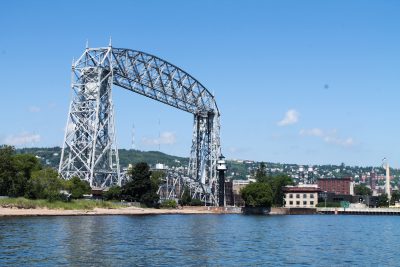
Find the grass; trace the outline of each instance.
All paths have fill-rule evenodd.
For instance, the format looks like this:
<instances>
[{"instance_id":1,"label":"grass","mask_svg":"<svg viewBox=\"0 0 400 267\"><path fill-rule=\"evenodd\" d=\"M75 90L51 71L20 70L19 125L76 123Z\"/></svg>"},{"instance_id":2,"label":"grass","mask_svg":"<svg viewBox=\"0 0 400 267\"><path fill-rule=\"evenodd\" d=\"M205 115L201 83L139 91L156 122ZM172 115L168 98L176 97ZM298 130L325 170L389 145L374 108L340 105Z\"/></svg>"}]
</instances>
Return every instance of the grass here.
<instances>
[{"instance_id":1,"label":"grass","mask_svg":"<svg viewBox=\"0 0 400 267\"><path fill-rule=\"evenodd\" d=\"M0 207L7 208L31 209L40 208L56 209L73 210L92 210L95 208L103 208L114 209L124 207L117 203L107 201L85 200L71 200L70 202L66 202L58 201L50 202L44 199L35 200L23 198L5 198L0 200Z\"/></svg>"}]
</instances>

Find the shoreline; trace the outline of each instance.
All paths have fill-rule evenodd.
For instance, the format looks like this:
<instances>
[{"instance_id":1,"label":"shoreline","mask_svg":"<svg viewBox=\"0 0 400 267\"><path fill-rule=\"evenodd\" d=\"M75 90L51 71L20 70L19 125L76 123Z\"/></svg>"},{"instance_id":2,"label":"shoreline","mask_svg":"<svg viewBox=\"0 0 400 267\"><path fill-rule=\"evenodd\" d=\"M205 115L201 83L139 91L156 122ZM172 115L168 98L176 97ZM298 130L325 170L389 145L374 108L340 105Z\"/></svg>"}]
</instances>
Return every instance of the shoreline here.
<instances>
[{"instance_id":1,"label":"shoreline","mask_svg":"<svg viewBox=\"0 0 400 267\"><path fill-rule=\"evenodd\" d=\"M10 208L6 208L0 207L0 218L9 217L24 217L47 216L90 216L123 215L190 215L199 214L197 215L206 214L241 214L241 212L229 210L215 208L209 207L186 207L182 209L162 209L146 208L130 207L113 209L101 208L95 208L92 210L72 210L56 209L38 208L28 209Z\"/></svg>"}]
</instances>

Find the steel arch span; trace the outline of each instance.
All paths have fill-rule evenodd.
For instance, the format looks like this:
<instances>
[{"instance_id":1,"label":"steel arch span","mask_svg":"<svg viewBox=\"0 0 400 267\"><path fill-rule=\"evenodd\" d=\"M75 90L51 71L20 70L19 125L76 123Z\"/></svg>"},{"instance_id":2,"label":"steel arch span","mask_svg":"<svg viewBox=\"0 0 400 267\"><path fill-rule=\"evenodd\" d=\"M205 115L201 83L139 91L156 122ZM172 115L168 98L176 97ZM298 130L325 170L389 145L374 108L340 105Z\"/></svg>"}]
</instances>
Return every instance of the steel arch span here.
<instances>
[{"instance_id":1,"label":"steel arch span","mask_svg":"<svg viewBox=\"0 0 400 267\"><path fill-rule=\"evenodd\" d=\"M73 92L72 100L70 105L59 169L61 176L66 179L76 176L89 182L92 187L106 187L116 184L121 185L122 177L119 167L119 161L116 140L112 94L112 84L187 112L194 114L193 129L193 135L188 172L185 176L185 184L190 187L193 197L214 205L218 205L217 160L221 154L220 143L220 114L214 96L198 81L192 76L176 66L155 56L139 51L120 48L115 48L111 46L100 48L87 48L79 59L73 62L71 87Z\"/></svg>"}]
</instances>

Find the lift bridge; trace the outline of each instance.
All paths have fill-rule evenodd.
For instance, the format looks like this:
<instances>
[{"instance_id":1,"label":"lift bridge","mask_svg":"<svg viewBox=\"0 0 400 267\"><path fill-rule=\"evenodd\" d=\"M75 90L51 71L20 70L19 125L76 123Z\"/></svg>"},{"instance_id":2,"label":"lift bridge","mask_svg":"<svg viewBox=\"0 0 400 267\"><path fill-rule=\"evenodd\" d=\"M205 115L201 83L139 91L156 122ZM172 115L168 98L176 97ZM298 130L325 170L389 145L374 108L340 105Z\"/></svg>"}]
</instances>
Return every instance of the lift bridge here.
<instances>
[{"instance_id":1,"label":"lift bridge","mask_svg":"<svg viewBox=\"0 0 400 267\"><path fill-rule=\"evenodd\" d=\"M191 196L211 205L218 206L218 185L217 160L221 154L220 147L220 114L214 97L200 82L178 67L158 57L139 51L112 47L111 42L108 47L94 48L87 47L79 59L72 62L72 78L71 85L73 94L70 106L59 168L60 175L65 179L77 176L88 182L92 188L104 188L114 185L122 185L124 177L120 169L115 129L114 112L112 97L112 86L115 85L184 111L194 114L193 135L189 164L186 174L169 171L166 180L167 186L163 185L159 191L163 191L163 198L178 197L183 193L182 187L189 188ZM174 183L174 188L167 184Z\"/></svg>"}]
</instances>

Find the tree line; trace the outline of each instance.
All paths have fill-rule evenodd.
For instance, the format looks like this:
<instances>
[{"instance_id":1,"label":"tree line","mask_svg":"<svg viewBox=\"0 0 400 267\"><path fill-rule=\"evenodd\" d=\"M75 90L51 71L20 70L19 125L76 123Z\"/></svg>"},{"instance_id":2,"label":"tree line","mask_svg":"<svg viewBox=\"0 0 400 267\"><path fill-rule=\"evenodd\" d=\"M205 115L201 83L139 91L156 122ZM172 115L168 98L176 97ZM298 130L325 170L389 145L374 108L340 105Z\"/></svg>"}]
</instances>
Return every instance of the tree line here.
<instances>
[{"instance_id":1,"label":"tree line","mask_svg":"<svg viewBox=\"0 0 400 267\"><path fill-rule=\"evenodd\" d=\"M89 194L91 189L88 183L79 179L77 176L67 181L60 178L58 174L54 169L42 166L40 162L34 155L28 154L16 154L14 147L4 145L0 147L0 196L23 197L31 199L46 199L50 201L54 201L59 200L66 201L70 198L82 198L84 194ZM68 194L63 193L62 189L70 193Z\"/></svg>"},{"instance_id":2,"label":"tree line","mask_svg":"<svg viewBox=\"0 0 400 267\"><path fill-rule=\"evenodd\" d=\"M67 201L84 197L85 194L91 194L91 188L88 182L84 181L77 177L73 177L69 180L65 180L60 177L57 171L52 168L47 167L43 167L39 160L35 155L29 154L17 154L13 146L2 145L0 148L0 196L17 197L24 197L30 199L46 199L49 201ZM157 172L151 172L148 164L143 162L135 165L129 172L129 179L122 187L114 186L104 193L105 200L123 200L131 202L139 202L147 206L153 207L158 206L159 198L157 192L163 173Z\"/></svg>"}]
</instances>

